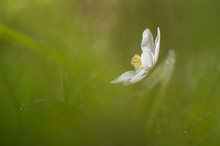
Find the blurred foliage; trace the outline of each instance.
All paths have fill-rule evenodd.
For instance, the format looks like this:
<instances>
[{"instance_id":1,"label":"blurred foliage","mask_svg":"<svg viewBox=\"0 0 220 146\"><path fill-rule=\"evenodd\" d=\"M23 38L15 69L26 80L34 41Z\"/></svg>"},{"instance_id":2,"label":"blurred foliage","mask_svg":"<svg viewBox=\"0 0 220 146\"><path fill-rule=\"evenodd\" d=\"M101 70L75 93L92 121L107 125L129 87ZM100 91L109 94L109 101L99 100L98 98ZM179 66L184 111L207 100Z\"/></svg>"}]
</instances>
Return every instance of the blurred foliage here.
<instances>
[{"instance_id":1,"label":"blurred foliage","mask_svg":"<svg viewBox=\"0 0 220 146\"><path fill-rule=\"evenodd\" d=\"M196 0L192 1L176 0L139 0L135 1L129 0L119 1L83 0L0 0L0 7L0 130L0 145L36 145L109 146L196 146L220 146L220 107L220 92L218 88L220 84L220 52L219 38L220 12L219 8L220 2L216 0ZM147 78L132 86L113 85L108 82L126 70L131 69L130 60L135 53L140 53L141 34L146 27L150 28L155 36L158 25L161 30L161 50L159 60L155 67ZM170 49L174 49L176 56L176 63L172 62L167 56Z\"/></svg>"}]
</instances>

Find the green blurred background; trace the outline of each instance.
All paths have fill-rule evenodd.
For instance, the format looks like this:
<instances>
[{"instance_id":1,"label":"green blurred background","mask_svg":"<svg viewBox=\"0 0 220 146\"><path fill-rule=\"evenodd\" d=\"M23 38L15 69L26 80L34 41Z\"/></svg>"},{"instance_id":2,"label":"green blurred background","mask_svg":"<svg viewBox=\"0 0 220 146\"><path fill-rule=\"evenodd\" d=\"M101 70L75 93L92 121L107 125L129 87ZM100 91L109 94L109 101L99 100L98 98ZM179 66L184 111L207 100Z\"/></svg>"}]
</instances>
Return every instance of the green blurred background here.
<instances>
[{"instance_id":1,"label":"green blurred background","mask_svg":"<svg viewBox=\"0 0 220 146\"><path fill-rule=\"evenodd\" d=\"M111 0L107 1L99 0L0 0L0 146L40 146L44 145L101 146L220 146L220 140L220 59L220 28L220 1L214 0L195 0L191 1L183 0ZM142 32L145 28L149 27L155 37L158 25L161 30L161 50L158 62L148 77L134 85L128 86L109 84L110 81L125 71L133 69L129 62L135 53L141 53L140 46ZM169 49L174 49L176 53L176 64L167 64L165 60Z\"/></svg>"}]
</instances>

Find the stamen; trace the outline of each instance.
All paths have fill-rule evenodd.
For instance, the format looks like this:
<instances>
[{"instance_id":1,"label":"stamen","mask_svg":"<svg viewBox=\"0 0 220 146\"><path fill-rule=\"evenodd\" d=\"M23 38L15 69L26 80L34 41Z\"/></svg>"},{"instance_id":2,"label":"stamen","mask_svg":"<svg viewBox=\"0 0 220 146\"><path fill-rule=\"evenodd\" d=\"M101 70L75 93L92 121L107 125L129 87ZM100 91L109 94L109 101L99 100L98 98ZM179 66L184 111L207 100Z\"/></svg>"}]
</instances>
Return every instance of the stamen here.
<instances>
[{"instance_id":1,"label":"stamen","mask_svg":"<svg viewBox=\"0 0 220 146\"><path fill-rule=\"evenodd\" d=\"M132 59L131 64L135 67L140 68L138 69L143 69L141 61L141 59L140 55L137 54L136 53Z\"/></svg>"}]
</instances>

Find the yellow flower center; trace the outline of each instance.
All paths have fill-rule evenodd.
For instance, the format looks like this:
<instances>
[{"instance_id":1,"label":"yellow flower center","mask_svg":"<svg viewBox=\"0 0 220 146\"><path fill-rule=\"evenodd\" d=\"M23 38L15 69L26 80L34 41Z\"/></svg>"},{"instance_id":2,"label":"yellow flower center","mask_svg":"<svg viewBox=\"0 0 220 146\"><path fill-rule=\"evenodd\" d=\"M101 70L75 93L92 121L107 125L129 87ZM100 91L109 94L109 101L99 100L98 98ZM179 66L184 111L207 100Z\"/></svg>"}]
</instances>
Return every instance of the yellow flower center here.
<instances>
[{"instance_id":1,"label":"yellow flower center","mask_svg":"<svg viewBox=\"0 0 220 146\"><path fill-rule=\"evenodd\" d=\"M132 65L135 67L140 68L138 69L143 69L142 62L141 64L141 59L140 55L137 54L136 53L132 59L131 64Z\"/></svg>"}]
</instances>

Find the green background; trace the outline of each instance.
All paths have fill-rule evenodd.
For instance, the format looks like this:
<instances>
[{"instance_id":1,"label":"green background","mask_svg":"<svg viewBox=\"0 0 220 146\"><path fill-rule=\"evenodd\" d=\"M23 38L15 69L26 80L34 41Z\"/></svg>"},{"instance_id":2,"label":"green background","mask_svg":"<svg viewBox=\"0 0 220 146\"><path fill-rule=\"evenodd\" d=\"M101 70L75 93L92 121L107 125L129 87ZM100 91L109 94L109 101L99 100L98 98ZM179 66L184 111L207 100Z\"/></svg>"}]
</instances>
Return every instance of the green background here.
<instances>
[{"instance_id":1,"label":"green background","mask_svg":"<svg viewBox=\"0 0 220 146\"><path fill-rule=\"evenodd\" d=\"M0 146L40 146L44 145L99 146L220 146L220 87L220 28L220 1L214 0L114 0L0 0ZM110 84L109 82L122 73L133 68L130 64L130 60L135 53L141 53L140 45L143 30L149 27L155 37L158 25L161 31L161 49L158 62L147 78L134 85L128 86ZM170 49L174 50L176 54L176 63L170 64L164 61Z\"/></svg>"}]
</instances>

